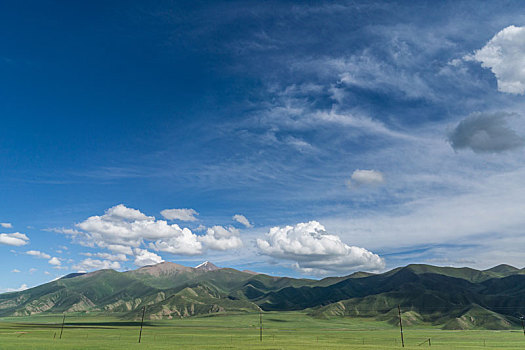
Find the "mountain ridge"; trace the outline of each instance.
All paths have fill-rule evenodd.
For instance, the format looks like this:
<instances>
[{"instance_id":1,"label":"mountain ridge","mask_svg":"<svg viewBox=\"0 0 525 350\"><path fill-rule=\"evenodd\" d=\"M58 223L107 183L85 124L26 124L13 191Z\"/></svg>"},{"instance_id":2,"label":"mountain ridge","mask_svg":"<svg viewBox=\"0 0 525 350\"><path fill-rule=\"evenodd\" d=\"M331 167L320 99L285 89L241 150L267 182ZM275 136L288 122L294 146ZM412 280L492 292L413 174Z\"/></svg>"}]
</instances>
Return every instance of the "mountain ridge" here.
<instances>
[{"instance_id":1,"label":"mountain ridge","mask_svg":"<svg viewBox=\"0 0 525 350\"><path fill-rule=\"evenodd\" d=\"M399 305L410 314L411 322L428 322L448 329L465 328L507 328L518 323L517 314L525 314L525 301L520 300L525 291L525 270L506 265L500 265L484 270L413 264L378 274L359 272L345 276L324 278L319 280L272 276L219 267L208 261L193 268L169 262L146 266L130 271L99 270L84 274L70 274L60 279L23 291L0 294L0 316L26 316L45 313L79 312L84 313L111 313L124 318L136 318L144 305L149 319L184 317L225 312L244 312L304 310L314 317L374 317L390 321Z\"/></svg>"}]
</instances>

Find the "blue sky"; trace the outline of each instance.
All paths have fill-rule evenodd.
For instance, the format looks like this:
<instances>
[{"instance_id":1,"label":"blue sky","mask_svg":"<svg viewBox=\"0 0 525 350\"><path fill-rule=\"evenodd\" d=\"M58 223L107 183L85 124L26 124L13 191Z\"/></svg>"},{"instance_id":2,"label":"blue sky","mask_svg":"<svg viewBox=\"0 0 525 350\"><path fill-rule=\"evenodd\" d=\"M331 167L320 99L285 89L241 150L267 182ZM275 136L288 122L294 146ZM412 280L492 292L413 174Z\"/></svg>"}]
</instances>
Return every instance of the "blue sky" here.
<instances>
[{"instance_id":1,"label":"blue sky","mask_svg":"<svg viewBox=\"0 0 525 350\"><path fill-rule=\"evenodd\" d=\"M525 189L523 98L525 90L525 19L522 2L432 1L266 2L246 1L78 2L32 1L0 4L0 158L0 291L6 291L39 284L71 272L108 268L125 270L165 260L193 266L207 259L219 265L289 276L343 275L358 270L380 271L412 262L485 268L504 262L523 268Z\"/></svg>"}]
</instances>

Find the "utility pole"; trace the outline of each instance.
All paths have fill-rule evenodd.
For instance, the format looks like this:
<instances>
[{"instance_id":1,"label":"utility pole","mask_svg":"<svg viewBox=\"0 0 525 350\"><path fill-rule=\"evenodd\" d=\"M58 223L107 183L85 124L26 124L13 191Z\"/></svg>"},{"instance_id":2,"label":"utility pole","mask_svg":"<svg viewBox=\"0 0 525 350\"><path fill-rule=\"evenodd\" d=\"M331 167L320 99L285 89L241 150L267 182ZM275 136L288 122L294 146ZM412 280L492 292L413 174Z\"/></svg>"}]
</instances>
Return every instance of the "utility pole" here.
<instances>
[{"instance_id":1,"label":"utility pole","mask_svg":"<svg viewBox=\"0 0 525 350\"><path fill-rule=\"evenodd\" d=\"M141 343L141 338L143 326L143 324L145 313L145 306L143 306L142 309L142 317L140 331L139 336L138 343Z\"/></svg>"},{"instance_id":2,"label":"utility pole","mask_svg":"<svg viewBox=\"0 0 525 350\"><path fill-rule=\"evenodd\" d=\"M262 315L262 310L260 313L260 342L262 342L263 338L263 330Z\"/></svg>"},{"instance_id":3,"label":"utility pole","mask_svg":"<svg viewBox=\"0 0 525 350\"><path fill-rule=\"evenodd\" d=\"M402 347L404 347L404 341L403 332L402 323L401 312L400 305L398 305L399 322L400 328L400 333L401 337Z\"/></svg>"},{"instance_id":4,"label":"utility pole","mask_svg":"<svg viewBox=\"0 0 525 350\"><path fill-rule=\"evenodd\" d=\"M64 327L65 320L66 316L64 312L62 326L61 325L61 330L59 338L60 340L62 337L62 335Z\"/></svg>"}]
</instances>

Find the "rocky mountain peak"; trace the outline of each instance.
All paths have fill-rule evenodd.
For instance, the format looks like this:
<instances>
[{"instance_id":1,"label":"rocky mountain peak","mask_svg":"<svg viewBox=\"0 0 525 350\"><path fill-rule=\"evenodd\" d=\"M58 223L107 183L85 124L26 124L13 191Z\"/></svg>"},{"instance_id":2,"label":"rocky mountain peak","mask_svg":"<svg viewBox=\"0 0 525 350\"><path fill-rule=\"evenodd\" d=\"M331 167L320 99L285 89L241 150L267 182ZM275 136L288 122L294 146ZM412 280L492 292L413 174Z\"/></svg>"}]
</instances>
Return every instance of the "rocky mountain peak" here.
<instances>
[{"instance_id":1,"label":"rocky mountain peak","mask_svg":"<svg viewBox=\"0 0 525 350\"><path fill-rule=\"evenodd\" d=\"M195 268L198 269L206 271L212 271L220 269L219 267L208 261L206 261L196 266Z\"/></svg>"}]
</instances>

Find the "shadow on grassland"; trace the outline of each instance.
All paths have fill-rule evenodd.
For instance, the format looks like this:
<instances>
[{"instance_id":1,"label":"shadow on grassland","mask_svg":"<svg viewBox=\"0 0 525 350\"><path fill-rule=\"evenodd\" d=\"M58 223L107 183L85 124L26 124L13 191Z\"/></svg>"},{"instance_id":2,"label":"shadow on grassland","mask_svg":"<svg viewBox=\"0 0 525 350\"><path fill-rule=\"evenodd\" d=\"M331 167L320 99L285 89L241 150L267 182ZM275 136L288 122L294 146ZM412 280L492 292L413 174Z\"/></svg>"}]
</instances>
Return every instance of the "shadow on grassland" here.
<instances>
[{"instance_id":1,"label":"shadow on grassland","mask_svg":"<svg viewBox=\"0 0 525 350\"><path fill-rule=\"evenodd\" d=\"M114 329L118 327L140 327L141 321L126 321L124 322L66 322L63 328L99 328ZM56 323L52 324L48 323L10 323L11 328L60 328L62 324ZM144 322L144 326L151 327L157 327L157 325L148 322Z\"/></svg>"}]
</instances>

